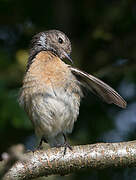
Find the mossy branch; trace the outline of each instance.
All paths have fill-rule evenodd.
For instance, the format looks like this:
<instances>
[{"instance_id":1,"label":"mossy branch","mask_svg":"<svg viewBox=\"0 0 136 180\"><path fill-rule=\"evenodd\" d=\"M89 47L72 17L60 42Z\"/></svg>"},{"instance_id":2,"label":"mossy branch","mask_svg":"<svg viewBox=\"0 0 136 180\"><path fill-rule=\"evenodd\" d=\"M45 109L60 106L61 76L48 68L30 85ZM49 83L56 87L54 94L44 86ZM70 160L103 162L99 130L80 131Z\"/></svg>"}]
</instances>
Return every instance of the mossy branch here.
<instances>
[{"instance_id":1,"label":"mossy branch","mask_svg":"<svg viewBox=\"0 0 136 180\"><path fill-rule=\"evenodd\" d=\"M130 142L112 143L100 143L88 145L74 146L72 151L68 149L67 150L66 154L64 156L64 148L54 148L46 150L41 150L33 152L25 153L24 156L23 154L24 158L23 160L21 155L21 160L18 160L8 171L5 175L4 174L3 180L23 180L37 178L35 177L47 176L55 174L64 175L81 170L82 169L102 169L110 167L115 167L113 168L122 167L132 167L136 166L136 141L128 141ZM0 165L3 163L3 167L5 165L2 161Z\"/></svg>"}]
</instances>

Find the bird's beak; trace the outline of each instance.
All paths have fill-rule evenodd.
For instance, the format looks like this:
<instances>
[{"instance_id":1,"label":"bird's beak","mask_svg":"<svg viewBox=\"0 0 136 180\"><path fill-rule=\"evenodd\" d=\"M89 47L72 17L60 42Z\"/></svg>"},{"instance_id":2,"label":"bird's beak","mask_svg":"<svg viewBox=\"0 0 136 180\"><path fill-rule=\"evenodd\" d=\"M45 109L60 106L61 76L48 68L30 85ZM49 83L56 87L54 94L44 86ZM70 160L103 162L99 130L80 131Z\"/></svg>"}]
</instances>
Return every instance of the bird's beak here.
<instances>
[{"instance_id":1,"label":"bird's beak","mask_svg":"<svg viewBox=\"0 0 136 180\"><path fill-rule=\"evenodd\" d=\"M71 55L69 55L64 51L63 53L66 58L73 64L73 62L70 56Z\"/></svg>"}]
</instances>

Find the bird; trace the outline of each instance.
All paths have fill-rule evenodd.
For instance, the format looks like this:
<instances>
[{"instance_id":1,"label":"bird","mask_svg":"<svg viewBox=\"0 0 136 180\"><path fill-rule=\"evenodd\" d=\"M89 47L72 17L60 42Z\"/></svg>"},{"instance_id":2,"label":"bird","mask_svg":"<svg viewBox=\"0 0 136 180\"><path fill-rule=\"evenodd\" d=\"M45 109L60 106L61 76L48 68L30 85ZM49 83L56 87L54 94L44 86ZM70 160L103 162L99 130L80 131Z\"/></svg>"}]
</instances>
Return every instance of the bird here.
<instances>
[{"instance_id":1,"label":"bird","mask_svg":"<svg viewBox=\"0 0 136 180\"><path fill-rule=\"evenodd\" d=\"M115 90L105 83L96 77L70 65L73 62L70 56L71 52L71 43L68 37L62 32L58 30L47 30L34 35L31 41L30 46L29 56L25 73L22 85L19 96L19 104L23 107L32 123L36 134L40 139L39 147L41 147L43 141L47 143L52 147L65 147L65 151L68 146L72 151L72 147L68 143L66 138L67 134L71 133L73 129L75 121L76 121L79 114L80 101L84 96L84 89L88 89L93 93L109 104L114 104L122 108L126 108L127 103ZM62 60L66 59L71 62L67 64Z\"/></svg>"}]
</instances>

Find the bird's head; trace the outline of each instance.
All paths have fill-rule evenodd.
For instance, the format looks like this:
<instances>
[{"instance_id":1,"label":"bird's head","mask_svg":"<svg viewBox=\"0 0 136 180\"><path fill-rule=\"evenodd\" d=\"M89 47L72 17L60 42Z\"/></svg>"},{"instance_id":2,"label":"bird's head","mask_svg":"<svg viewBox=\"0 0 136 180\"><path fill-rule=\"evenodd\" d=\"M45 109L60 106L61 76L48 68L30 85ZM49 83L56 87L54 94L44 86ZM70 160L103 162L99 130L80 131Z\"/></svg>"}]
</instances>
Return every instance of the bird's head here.
<instances>
[{"instance_id":1,"label":"bird's head","mask_svg":"<svg viewBox=\"0 0 136 180\"><path fill-rule=\"evenodd\" d=\"M70 58L71 48L71 43L67 36L62 32L58 30L48 30L50 31L41 32L35 35L32 40L31 42L30 49L30 58L33 59L35 55L41 51L50 51L60 58L61 59L66 58L70 60L72 63L72 59Z\"/></svg>"}]
</instances>

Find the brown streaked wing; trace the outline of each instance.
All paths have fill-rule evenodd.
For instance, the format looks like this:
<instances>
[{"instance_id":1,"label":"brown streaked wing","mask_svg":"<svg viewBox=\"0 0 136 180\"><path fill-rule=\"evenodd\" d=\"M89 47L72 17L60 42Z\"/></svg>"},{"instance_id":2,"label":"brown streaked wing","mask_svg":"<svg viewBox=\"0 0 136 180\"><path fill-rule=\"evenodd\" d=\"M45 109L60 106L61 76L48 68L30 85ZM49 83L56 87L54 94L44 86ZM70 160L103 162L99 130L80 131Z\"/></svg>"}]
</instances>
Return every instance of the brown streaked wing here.
<instances>
[{"instance_id":1,"label":"brown streaked wing","mask_svg":"<svg viewBox=\"0 0 136 180\"><path fill-rule=\"evenodd\" d=\"M69 67L71 71L77 78L81 83L83 86L87 88L95 94L100 97L106 102L109 104L113 104L112 103L122 108L126 108L127 103L126 102L115 90L105 83L99 79L91 75L76 68L74 68L70 66Z\"/></svg>"}]
</instances>

